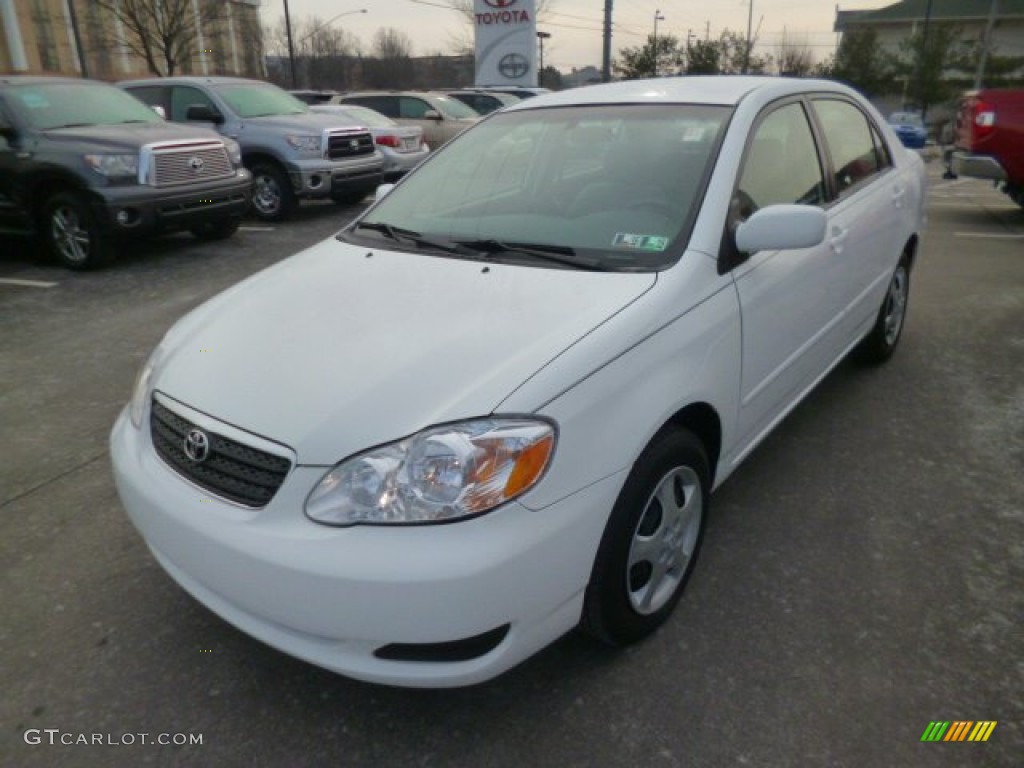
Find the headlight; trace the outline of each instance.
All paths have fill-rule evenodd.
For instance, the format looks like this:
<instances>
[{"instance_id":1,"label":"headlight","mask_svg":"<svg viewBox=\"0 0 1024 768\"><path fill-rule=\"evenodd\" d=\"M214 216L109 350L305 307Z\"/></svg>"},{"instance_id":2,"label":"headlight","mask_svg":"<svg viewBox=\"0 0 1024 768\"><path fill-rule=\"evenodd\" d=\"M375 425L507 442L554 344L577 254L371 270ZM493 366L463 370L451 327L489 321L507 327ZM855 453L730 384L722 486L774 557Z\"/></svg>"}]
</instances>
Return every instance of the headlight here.
<instances>
[{"instance_id":1,"label":"headlight","mask_svg":"<svg viewBox=\"0 0 1024 768\"><path fill-rule=\"evenodd\" d=\"M133 177L137 175L138 169L138 154L88 154L84 156L85 162L96 172L108 178L121 177Z\"/></svg>"},{"instance_id":2,"label":"headlight","mask_svg":"<svg viewBox=\"0 0 1024 768\"><path fill-rule=\"evenodd\" d=\"M154 374L160 357L161 348L157 347L140 370L136 379L130 403L129 413L132 423L136 429L141 428L146 404L151 395Z\"/></svg>"},{"instance_id":3,"label":"headlight","mask_svg":"<svg viewBox=\"0 0 1024 768\"><path fill-rule=\"evenodd\" d=\"M319 136L299 135L286 136L286 140L288 144L300 152L309 153L319 153L321 148L321 140Z\"/></svg>"},{"instance_id":4,"label":"headlight","mask_svg":"<svg viewBox=\"0 0 1024 768\"><path fill-rule=\"evenodd\" d=\"M229 158L233 165L238 166L242 165L242 152L240 144L232 139L228 138L224 138L223 141L228 152Z\"/></svg>"},{"instance_id":5,"label":"headlight","mask_svg":"<svg viewBox=\"0 0 1024 768\"><path fill-rule=\"evenodd\" d=\"M538 482L549 464L555 441L555 426L545 421L517 418L495 418L470 421L428 429L411 437L347 459L329 471L309 495L304 511L315 522L341 526L360 524L398 524L446 522L484 513L526 492Z\"/></svg>"}]
</instances>

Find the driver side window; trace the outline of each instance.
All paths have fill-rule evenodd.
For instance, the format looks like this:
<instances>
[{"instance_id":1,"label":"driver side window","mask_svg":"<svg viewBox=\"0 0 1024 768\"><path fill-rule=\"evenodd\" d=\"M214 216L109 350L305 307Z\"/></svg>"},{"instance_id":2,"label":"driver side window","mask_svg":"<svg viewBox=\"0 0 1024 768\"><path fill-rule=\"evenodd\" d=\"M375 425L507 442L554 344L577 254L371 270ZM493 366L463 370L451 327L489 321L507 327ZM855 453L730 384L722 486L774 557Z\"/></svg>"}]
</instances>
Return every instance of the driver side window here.
<instances>
[{"instance_id":1,"label":"driver side window","mask_svg":"<svg viewBox=\"0 0 1024 768\"><path fill-rule=\"evenodd\" d=\"M171 111L170 120L177 122L186 122L187 109L192 106L206 106L215 112L219 111L211 99L202 91L196 88L187 86L176 86L172 89L171 100Z\"/></svg>"},{"instance_id":2,"label":"driver side window","mask_svg":"<svg viewBox=\"0 0 1024 768\"><path fill-rule=\"evenodd\" d=\"M740 217L745 219L760 208L776 204L822 205L825 201L825 184L815 141L803 107L798 102L780 107L765 117L757 127L750 141L740 177L737 193Z\"/></svg>"}]
</instances>

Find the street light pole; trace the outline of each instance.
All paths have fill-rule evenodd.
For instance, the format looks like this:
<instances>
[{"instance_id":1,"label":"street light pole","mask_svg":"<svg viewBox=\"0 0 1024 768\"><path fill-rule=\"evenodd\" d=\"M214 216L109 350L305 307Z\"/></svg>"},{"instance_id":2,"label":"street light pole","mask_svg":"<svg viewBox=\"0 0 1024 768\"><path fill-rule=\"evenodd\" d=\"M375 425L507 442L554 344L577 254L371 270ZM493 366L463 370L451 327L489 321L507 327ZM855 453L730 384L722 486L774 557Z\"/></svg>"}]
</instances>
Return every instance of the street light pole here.
<instances>
[{"instance_id":1,"label":"street light pole","mask_svg":"<svg viewBox=\"0 0 1024 768\"><path fill-rule=\"evenodd\" d=\"M288 0L284 0L284 11L288 48L290 71L292 89L297 89L297 83L295 65L294 46L290 18Z\"/></svg>"},{"instance_id":2,"label":"street light pole","mask_svg":"<svg viewBox=\"0 0 1024 768\"><path fill-rule=\"evenodd\" d=\"M658 54L657 41L657 25L659 20L665 20L665 17L661 14L660 10L656 10L653 19L654 25L652 41L653 39L653 75L656 79L658 75L658 62L657 58Z\"/></svg>"},{"instance_id":3,"label":"street light pole","mask_svg":"<svg viewBox=\"0 0 1024 768\"><path fill-rule=\"evenodd\" d=\"M537 31L536 34L539 41L539 61L538 86L543 87L544 59L544 40L551 38L551 33Z\"/></svg>"}]
</instances>

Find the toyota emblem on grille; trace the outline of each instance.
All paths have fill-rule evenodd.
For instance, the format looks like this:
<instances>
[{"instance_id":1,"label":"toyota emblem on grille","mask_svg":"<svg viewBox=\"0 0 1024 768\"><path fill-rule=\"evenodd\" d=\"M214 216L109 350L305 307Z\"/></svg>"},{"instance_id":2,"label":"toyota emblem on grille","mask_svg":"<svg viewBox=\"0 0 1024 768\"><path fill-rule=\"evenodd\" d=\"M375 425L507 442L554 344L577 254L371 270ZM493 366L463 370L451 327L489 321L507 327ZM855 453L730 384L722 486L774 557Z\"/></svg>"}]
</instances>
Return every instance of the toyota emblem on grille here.
<instances>
[{"instance_id":1,"label":"toyota emblem on grille","mask_svg":"<svg viewBox=\"0 0 1024 768\"><path fill-rule=\"evenodd\" d=\"M188 164L192 171L198 173L202 171L205 164L202 158L197 156L193 156L188 160Z\"/></svg>"},{"instance_id":2,"label":"toyota emblem on grille","mask_svg":"<svg viewBox=\"0 0 1024 768\"><path fill-rule=\"evenodd\" d=\"M351 139L349 143L350 143L350 147L353 149L358 149L359 147L359 143L358 139Z\"/></svg>"},{"instance_id":3,"label":"toyota emblem on grille","mask_svg":"<svg viewBox=\"0 0 1024 768\"><path fill-rule=\"evenodd\" d=\"M187 457L194 463L200 463L206 460L209 454L210 448L210 444L208 436L200 429L192 428L186 435L184 442L184 451Z\"/></svg>"}]
</instances>

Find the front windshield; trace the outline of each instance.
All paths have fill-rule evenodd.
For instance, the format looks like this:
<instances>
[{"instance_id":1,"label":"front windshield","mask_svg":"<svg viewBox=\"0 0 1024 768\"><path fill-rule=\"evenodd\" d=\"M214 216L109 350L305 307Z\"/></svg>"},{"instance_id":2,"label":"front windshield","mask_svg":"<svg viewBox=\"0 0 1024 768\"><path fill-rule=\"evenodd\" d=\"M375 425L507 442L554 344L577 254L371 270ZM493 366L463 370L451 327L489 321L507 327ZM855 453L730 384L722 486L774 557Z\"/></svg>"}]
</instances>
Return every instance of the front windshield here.
<instances>
[{"instance_id":1,"label":"front windshield","mask_svg":"<svg viewBox=\"0 0 1024 768\"><path fill-rule=\"evenodd\" d=\"M231 108L239 117L246 118L302 114L310 111L307 105L278 87L263 83L233 83L218 86L217 90Z\"/></svg>"},{"instance_id":2,"label":"front windshield","mask_svg":"<svg viewBox=\"0 0 1024 768\"><path fill-rule=\"evenodd\" d=\"M447 116L455 119L469 118L478 119L480 114L462 102L454 98L446 96L438 96L433 98L440 110Z\"/></svg>"},{"instance_id":3,"label":"front windshield","mask_svg":"<svg viewBox=\"0 0 1024 768\"><path fill-rule=\"evenodd\" d=\"M9 90L11 105L29 125L38 130L48 130L72 127L163 122L161 118L151 109L134 97L115 87L92 82L51 83L17 85Z\"/></svg>"},{"instance_id":4,"label":"front windshield","mask_svg":"<svg viewBox=\"0 0 1024 768\"><path fill-rule=\"evenodd\" d=\"M919 127L923 127L923 121L921 115L917 113L906 113L898 112L890 115L890 124L899 125L909 125Z\"/></svg>"},{"instance_id":5,"label":"front windshield","mask_svg":"<svg viewBox=\"0 0 1024 768\"><path fill-rule=\"evenodd\" d=\"M473 259L474 249L488 252L478 258L505 258L515 262L528 256L522 247L504 251L502 245L530 246L530 251L544 250L577 262L586 269L653 271L670 265L680 256L702 196L705 177L730 114L730 108L698 105L604 105L539 109L497 113L454 140L397 187L341 237L358 243Z\"/></svg>"}]
</instances>

